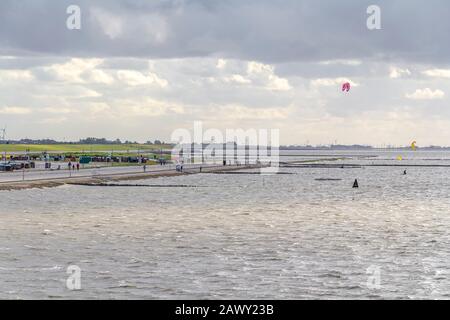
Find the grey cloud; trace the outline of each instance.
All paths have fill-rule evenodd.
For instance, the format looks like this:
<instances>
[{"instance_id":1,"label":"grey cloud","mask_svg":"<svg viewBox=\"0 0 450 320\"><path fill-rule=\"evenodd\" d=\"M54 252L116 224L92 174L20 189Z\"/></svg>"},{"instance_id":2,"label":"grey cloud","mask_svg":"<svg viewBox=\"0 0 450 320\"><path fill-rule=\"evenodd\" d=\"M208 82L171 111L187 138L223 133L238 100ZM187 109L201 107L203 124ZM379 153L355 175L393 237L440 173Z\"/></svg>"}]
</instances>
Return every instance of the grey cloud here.
<instances>
[{"instance_id":1,"label":"grey cloud","mask_svg":"<svg viewBox=\"0 0 450 320\"><path fill-rule=\"evenodd\" d=\"M313 61L356 58L448 64L450 45L447 40L450 27L450 4L445 0L417 1L385 0L381 1L357 0L317 0L255 0L139 1L126 0L114 1L99 0L94 2L85 0L74 1L28 0L5 0L0 3L0 53L20 55L36 54L78 56L124 56L158 58L177 58L214 55L275 63L298 61ZM65 28L66 15L65 10L69 4L78 4L83 10L83 29L79 31L70 31ZM382 31L369 31L366 27L366 8L372 4L378 4L382 9ZM114 15L124 20L122 35L112 39L105 33L98 19L98 12L107 13L103 26L114 24ZM160 40L156 41L157 30L165 24Z\"/></svg>"}]
</instances>

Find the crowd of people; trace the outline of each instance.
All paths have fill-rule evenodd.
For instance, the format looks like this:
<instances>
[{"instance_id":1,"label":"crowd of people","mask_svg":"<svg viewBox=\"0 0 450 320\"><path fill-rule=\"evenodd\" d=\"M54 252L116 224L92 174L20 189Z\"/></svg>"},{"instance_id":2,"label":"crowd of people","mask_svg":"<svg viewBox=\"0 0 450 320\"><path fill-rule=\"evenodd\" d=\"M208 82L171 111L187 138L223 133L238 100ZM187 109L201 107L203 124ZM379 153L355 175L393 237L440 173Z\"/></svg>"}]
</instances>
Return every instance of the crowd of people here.
<instances>
[{"instance_id":1,"label":"crowd of people","mask_svg":"<svg viewBox=\"0 0 450 320\"><path fill-rule=\"evenodd\" d=\"M68 162L68 169L71 170L75 171L75 170L79 171L80 169L80 164L78 163L73 164L72 162Z\"/></svg>"}]
</instances>

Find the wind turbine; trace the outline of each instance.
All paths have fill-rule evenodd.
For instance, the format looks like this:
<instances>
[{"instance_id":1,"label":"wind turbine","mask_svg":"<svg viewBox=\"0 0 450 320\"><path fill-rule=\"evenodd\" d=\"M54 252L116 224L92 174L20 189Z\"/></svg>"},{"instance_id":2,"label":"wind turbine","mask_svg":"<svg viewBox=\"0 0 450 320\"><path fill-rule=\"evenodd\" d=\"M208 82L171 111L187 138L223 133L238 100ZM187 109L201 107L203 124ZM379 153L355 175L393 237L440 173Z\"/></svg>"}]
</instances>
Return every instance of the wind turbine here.
<instances>
[{"instance_id":1,"label":"wind turbine","mask_svg":"<svg viewBox=\"0 0 450 320\"><path fill-rule=\"evenodd\" d=\"M0 131L2 135L2 140L5 141L6 133L6 127L2 128L4 129L0 129Z\"/></svg>"},{"instance_id":2,"label":"wind turbine","mask_svg":"<svg viewBox=\"0 0 450 320\"><path fill-rule=\"evenodd\" d=\"M6 126L2 129L0 129L0 132L2 136L2 140L5 145L4 154L4 163L6 164L7 157L6 144L7 144L5 138L6 140Z\"/></svg>"}]
</instances>

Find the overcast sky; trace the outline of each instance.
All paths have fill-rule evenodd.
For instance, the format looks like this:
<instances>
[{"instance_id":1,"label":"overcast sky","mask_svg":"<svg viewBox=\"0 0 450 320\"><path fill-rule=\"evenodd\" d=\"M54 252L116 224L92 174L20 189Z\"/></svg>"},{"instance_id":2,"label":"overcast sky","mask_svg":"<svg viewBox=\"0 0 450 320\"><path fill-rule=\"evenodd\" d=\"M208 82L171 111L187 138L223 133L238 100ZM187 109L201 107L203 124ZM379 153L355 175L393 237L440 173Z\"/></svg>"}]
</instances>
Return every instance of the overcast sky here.
<instances>
[{"instance_id":1,"label":"overcast sky","mask_svg":"<svg viewBox=\"0 0 450 320\"><path fill-rule=\"evenodd\" d=\"M282 144L328 144L336 141L344 144L407 145L414 139L421 145L449 145L450 135L450 3L446 0L416 1L412 0L365 1L361 0L125 0L67 1L63 0L1 0L0 5L0 127L7 126L9 138L48 138L74 140L89 136L145 141L157 138L168 140L176 128L192 128L194 120L202 120L205 128L279 128ZM78 5L81 9L81 30L69 30L66 26L68 5ZM381 30L368 30L366 23L368 6L373 4L381 8ZM341 84L348 81L353 85L350 94L341 92Z\"/></svg>"}]
</instances>

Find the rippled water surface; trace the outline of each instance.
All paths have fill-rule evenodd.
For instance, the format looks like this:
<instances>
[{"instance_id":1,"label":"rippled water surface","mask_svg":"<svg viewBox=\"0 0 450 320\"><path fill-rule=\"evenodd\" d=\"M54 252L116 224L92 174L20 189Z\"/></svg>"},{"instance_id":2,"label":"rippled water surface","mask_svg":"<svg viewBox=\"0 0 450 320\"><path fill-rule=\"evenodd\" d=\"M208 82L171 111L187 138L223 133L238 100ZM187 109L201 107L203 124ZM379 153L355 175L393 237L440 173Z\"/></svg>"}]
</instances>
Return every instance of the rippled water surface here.
<instances>
[{"instance_id":1,"label":"rippled water surface","mask_svg":"<svg viewBox=\"0 0 450 320\"><path fill-rule=\"evenodd\" d=\"M280 171L292 174L270 176L205 174L144 180L136 183L147 184L194 185L196 188L94 187L66 186L52 189L0 192L0 298L46 298L205 299L295 299L446 298L450 298L450 167L408 167L408 175L403 175L404 167L366 167L345 169L321 168L285 168ZM353 157L338 163L450 164L450 154L443 152L419 153L405 154L403 163L396 161L396 153L373 153L374 158ZM82 269L82 291L71 291L66 288L67 268L75 264ZM355 177L359 180L360 189L351 189ZM321 178L341 180L331 181L316 181Z\"/></svg>"}]
</instances>

